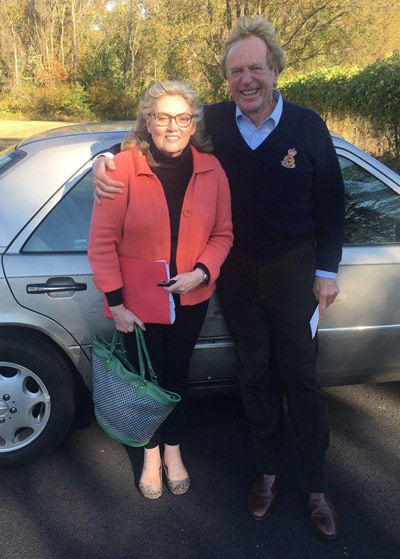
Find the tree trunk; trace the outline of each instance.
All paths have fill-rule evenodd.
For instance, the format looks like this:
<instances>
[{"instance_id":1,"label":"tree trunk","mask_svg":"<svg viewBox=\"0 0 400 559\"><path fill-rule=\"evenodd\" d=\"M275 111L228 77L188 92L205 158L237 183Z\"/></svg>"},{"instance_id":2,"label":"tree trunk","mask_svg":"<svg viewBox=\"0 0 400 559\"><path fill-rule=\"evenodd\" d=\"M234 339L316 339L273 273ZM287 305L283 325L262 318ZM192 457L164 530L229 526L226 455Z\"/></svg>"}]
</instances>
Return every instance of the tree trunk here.
<instances>
[{"instance_id":1,"label":"tree trunk","mask_svg":"<svg viewBox=\"0 0 400 559\"><path fill-rule=\"evenodd\" d=\"M18 88L20 84L19 69L18 50L17 45L17 39L15 31L13 26L11 24L10 28L13 38L13 44L14 66L14 85L16 89Z\"/></svg>"},{"instance_id":2,"label":"tree trunk","mask_svg":"<svg viewBox=\"0 0 400 559\"><path fill-rule=\"evenodd\" d=\"M129 75L128 77L129 71L129 59L131 59L132 47L133 18L133 0L130 0L129 15L127 35L125 47L125 52L123 66L123 82L125 87L128 83Z\"/></svg>"},{"instance_id":3,"label":"tree trunk","mask_svg":"<svg viewBox=\"0 0 400 559\"><path fill-rule=\"evenodd\" d=\"M71 0L71 7L72 29L72 54L73 58L72 69L72 75L73 79L76 79L77 73L78 57L78 53L76 27L76 0Z\"/></svg>"},{"instance_id":4,"label":"tree trunk","mask_svg":"<svg viewBox=\"0 0 400 559\"><path fill-rule=\"evenodd\" d=\"M60 19L60 51L61 63L64 68L65 66L65 61L64 40L64 32L65 12L66 6L64 1L62 9L62 11Z\"/></svg>"}]
</instances>

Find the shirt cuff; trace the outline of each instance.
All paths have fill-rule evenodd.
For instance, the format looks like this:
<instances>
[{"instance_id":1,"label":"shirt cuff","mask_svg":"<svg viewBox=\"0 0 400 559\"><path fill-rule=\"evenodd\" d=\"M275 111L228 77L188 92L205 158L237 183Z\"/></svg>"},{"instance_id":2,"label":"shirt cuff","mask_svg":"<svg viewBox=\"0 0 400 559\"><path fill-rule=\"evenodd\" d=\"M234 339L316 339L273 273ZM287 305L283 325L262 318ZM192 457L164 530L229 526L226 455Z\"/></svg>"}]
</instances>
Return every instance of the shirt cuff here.
<instances>
[{"instance_id":1,"label":"shirt cuff","mask_svg":"<svg viewBox=\"0 0 400 559\"><path fill-rule=\"evenodd\" d=\"M208 284L210 280L210 273L207 267L203 264L198 262L198 263L195 264L194 269L200 269L205 273L208 275L208 280L203 283Z\"/></svg>"},{"instance_id":2,"label":"shirt cuff","mask_svg":"<svg viewBox=\"0 0 400 559\"><path fill-rule=\"evenodd\" d=\"M122 288L109 292L105 293L105 294L109 307L112 307L117 306L123 304L123 301Z\"/></svg>"},{"instance_id":3,"label":"shirt cuff","mask_svg":"<svg viewBox=\"0 0 400 559\"><path fill-rule=\"evenodd\" d=\"M333 272L326 271L318 269L316 269L315 274L315 276L320 277L332 279L335 279L337 274Z\"/></svg>"},{"instance_id":4,"label":"shirt cuff","mask_svg":"<svg viewBox=\"0 0 400 559\"><path fill-rule=\"evenodd\" d=\"M93 158L92 163L93 163L98 160L98 159L102 157L106 157L112 159L113 159L115 155L111 152L104 152L97 155Z\"/></svg>"}]
</instances>

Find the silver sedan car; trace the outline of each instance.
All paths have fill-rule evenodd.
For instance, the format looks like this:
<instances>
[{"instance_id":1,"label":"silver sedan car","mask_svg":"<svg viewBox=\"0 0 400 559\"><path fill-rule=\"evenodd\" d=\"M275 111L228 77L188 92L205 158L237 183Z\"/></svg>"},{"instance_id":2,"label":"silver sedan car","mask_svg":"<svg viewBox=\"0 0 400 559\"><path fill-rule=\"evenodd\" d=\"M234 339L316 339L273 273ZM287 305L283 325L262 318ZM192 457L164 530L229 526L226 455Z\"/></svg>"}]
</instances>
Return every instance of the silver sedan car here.
<instances>
[{"instance_id":1,"label":"silver sedan car","mask_svg":"<svg viewBox=\"0 0 400 559\"><path fill-rule=\"evenodd\" d=\"M130 123L121 123L119 129L114 123L70 126L35 136L0 154L0 193L1 197L0 248L0 465L16 464L52 448L64 438L71 425L75 410L75 394L82 382L89 387L91 382L91 342L95 333L110 338L114 324L103 316L103 298L93 284L87 256L88 234L93 202L92 187L92 160L98 154L121 142ZM346 221L346 242L339 275L340 295L320 323L319 375L323 385L398 380L400 376L400 177L373 158L341 138L333 137L345 182L347 206ZM233 349L217 300L213 298L196 347L191 367L191 384L194 392L228 391L237 384L237 366Z\"/></svg>"}]
</instances>

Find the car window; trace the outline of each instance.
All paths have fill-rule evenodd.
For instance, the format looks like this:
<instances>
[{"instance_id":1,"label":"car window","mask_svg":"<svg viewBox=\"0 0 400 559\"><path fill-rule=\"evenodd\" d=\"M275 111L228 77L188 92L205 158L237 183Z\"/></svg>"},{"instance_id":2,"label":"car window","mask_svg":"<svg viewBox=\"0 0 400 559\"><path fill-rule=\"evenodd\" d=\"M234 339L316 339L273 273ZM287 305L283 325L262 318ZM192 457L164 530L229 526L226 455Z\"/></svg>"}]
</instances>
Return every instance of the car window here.
<instances>
[{"instance_id":1,"label":"car window","mask_svg":"<svg viewBox=\"0 0 400 559\"><path fill-rule=\"evenodd\" d=\"M352 161L340 155L339 159L345 186L346 209L345 244L376 244L400 242L400 196L383 182L366 170Z\"/></svg>"},{"instance_id":2,"label":"car window","mask_svg":"<svg viewBox=\"0 0 400 559\"><path fill-rule=\"evenodd\" d=\"M68 193L45 218L31 236L23 248L23 252L86 252L88 245L89 230L93 204L92 171L90 170Z\"/></svg>"},{"instance_id":3,"label":"car window","mask_svg":"<svg viewBox=\"0 0 400 559\"><path fill-rule=\"evenodd\" d=\"M347 158L338 155L345 186L346 209L345 244L375 244L400 242L400 196L389 187L371 173ZM87 252L89 230L93 204L92 171L89 171L57 205L38 227L23 248L23 252Z\"/></svg>"}]
</instances>

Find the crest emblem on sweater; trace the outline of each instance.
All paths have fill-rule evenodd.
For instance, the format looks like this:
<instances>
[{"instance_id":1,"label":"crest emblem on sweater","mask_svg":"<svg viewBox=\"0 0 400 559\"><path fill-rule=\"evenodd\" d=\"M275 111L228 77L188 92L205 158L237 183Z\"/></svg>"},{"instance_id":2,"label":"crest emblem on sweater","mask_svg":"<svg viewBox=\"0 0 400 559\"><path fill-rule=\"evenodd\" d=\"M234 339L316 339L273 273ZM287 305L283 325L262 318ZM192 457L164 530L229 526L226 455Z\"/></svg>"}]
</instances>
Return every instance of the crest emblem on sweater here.
<instances>
[{"instance_id":1,"label":"crest emblem on sweater","mask_svg":"<svg viewBox=\"0 0 400 559\"><path fill-rule=\"evenodd\" d=\"M281 162L281 165L287 168L295 168L296 166L295 161L295 157L298 151L294 148L289 148L288 151L287 156L286 154Z\"/></svg>"}]
</instances>

